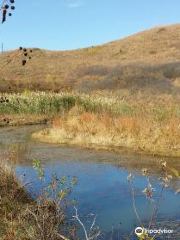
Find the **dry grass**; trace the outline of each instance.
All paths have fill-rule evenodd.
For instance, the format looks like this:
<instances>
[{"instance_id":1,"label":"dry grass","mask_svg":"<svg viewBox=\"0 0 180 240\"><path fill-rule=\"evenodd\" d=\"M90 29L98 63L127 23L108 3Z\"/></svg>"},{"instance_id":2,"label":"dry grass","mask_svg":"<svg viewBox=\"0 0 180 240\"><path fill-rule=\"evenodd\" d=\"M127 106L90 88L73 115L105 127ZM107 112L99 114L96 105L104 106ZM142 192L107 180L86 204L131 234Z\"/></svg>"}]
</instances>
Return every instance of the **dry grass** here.
<instances>
[{"instance_id":1,"label":"dry grass","mask_svg":"<svg viewBox=\"0 0 180 240\"><path fill-rule=\"evenodd\" d=\"M98 114L85 112L75 114L74 110L69 112L68 116L55 118L53 122L53 127L41 131L32 135L34 137L42 141L54 143L65 143L79 145L85 147L101 148L109 149L114 148L117 150L122 147L130 149L135 151L153 154L153 155L174 156L180 156L180 119L176 117L170 117L160 120L152 115L140 115L132 116L128 115L124 116L112 116L108 114Z\"/></svg>"},{"instance_id":2,"label":"dry grass","mask_svg":"<svg viewBox=\"0 0 180 240\"><path fill-rule=\"evenodd\" d=\"M21 214L24 210L26 205L32 203L31 199L26 192L25 189L18 181L15 177L14 172L14 167L13 167L15 163L14 161L17 157L16 156L16 150L14 149L11 154L12 155L7 157L5 156L0 159L0 186L1 190L0 195L1 199L0 206L0 239L5 240L16 240L18 239L29 240L29 239L26 234L22 231L21 227L21 223L22 223L20 219Z\"/></svg>"},{"instance_id":3,"label":"dry grass","mask_svg":"<svg viewBox=\"0 0 180 240\"><path fill-rule=\"evenodd\" d=\"M30 125L41 124L45 124L52 119L44 115L26 114L2 114L4 115L0 115L0 127L13 126Z\"/></svg>"},{"instance_id":4,"label":"dry grass","mask_svg":"<svg viewBox=\"0 0 180 240\"><path fill-rule=\"evenodd\" d=\"M35 91L51 91L55 92L66 91L77 91L83 93L99 93L105 95L109 94L121 96L134 99L134 97L145 98L150 98L161 95L178 96L180 92L179 84L180 70L179 64L180 54L179 43L180 45L180 25L173 25L171 26L159 27L144 31L124 39L115 41L101 46L79 49L72 51L63 51L55 52L38 49L34 49L31 61L24 67L21 66L21 60L18 56L18 51L8 52L0 56L0 69L1 73L0 82L0 91L5 92L21 92L27 89ZM10 64L6 65L9 60Z\"/></svg>"},{"instance_id":5,"label":"dry grass","mask_svg":"<svg viewBox=\"0 0 180 240\"><path fill-rule=\"evenodd\" d=\"M48 187L41 189L41 193L36 200L32 199L25 189L27 185L31 184L31 182L27 182L23 186L15 176L15 168L17 164L18 152L16 147L12 146L9 152L0 158L0 230L0 240L61 240L69 240L68 234L73 237L76 232L75 226L70 222L66 216L65 211L70 204L70 200L67 199L73 188L76 183L76 179L74 177L70 183L66 179L62 184L62 179L58 180L56 175L52 175L52 181ZM38 173L39 178L44 170L36 159L36 163L37 168L33 167ZM61 235L63 231L66 235Z\"/></svg>"},{"instance_id":6,"label":"dry grass","mask_svg":"<svg viewBox=\"0 0 180 240\"><path fill-rule=\"evenodd\" d=\"M141 101L125 100L117 97L103 97L96 95L84 95L72 93L64 93L58 94L41 92L43 93L16 94L10 95L6 95L7 102L1 103L0 107L1 125L15 125L39 123L44 123L53 119L53 129L48 129L35 136L46 141L76 144L85 146L96 145L96 147L102 147L106 148L113 147L124 147L138 151L143 151L147 153L166 155L179 156L180 153L179 148L180 109L178 101L166 98L152 101L145 99ZM9 120L8 124L4 119Z\"/></svg>"},{"instance_id":7,"label":"dry grass","mask_svg":"<svg viewBox=\"0 0 180 240\"><path fill-rule=\"evenodd\" d=\"M166 118L170 116L180 116L179 105L177 101L171 101L167 98L152 102L147 100L135 102L131 100L132 101L125 101L124 99L115 97L103 97L96 95L86 95L71 93L59 93L61 94L38 92L40 93L18 94L5 94L3 98L7 101L0 103L0 126L29 124L44 123L51 120L56 116L60 114L65 115L72 109L80 113L85 112L97 113L99 112L104 113L108 113L112 116L124 116L128 115L135 116L139 114L143 115L144 114L152 115L157 118L161 119Z\"/></svg>"}]
</instances>

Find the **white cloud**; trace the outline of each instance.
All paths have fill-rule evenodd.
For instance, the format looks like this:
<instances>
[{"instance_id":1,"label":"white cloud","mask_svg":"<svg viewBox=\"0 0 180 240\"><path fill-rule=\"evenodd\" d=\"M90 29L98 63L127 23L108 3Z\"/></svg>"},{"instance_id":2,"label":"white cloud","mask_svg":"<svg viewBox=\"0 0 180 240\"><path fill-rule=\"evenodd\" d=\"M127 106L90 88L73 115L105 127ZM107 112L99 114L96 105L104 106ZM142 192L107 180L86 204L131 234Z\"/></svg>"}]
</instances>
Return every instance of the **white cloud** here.
<instances>
[{"instance_id":1,"label":"white cloud","mask_svg":"<svg viewBox=\"0 0 180 240\"><path fill-rule=\"evenodd\" d=\"M77 8L81 6L82 6L83 2L82 4L82 1L75 1L77 2L72 2L68 4L65 5L69 8Z\"/></svg>"}]
</instances>

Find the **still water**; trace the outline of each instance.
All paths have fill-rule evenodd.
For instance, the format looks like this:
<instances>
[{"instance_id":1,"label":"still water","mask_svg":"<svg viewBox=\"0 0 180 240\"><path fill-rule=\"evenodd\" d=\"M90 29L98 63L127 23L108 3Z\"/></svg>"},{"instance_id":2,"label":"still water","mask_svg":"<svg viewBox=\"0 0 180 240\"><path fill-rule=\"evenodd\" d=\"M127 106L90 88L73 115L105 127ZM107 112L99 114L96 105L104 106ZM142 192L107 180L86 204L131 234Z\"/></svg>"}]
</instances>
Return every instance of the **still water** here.
<instances>
[{"instance_id":1,"label":"still water","mask_svg":"<svg viewBox=\"0 0 180 240\"><path fill-rule=\"evenodd\" d=\"M147 180L141 175L141 169L146 166L149 170L149 175L152 184L155 189L155 200L157 200L161 190L159 183L159 169L158 165L159 159L154 157L133 155L129 153L120 153L88 150L79 148L41 143L31 139L31 133L36 131L42 128L42 126L31 126L27 127L10 127L0 129L0 146L1 154L6 153L12 145L18 146L18 153L19 163L16 169L17 176L25 182L32 181L27 190L34 196L40 192L41 185L36 173L32 167L32 159L40 159L45 167L46 185L50 182L52 174L55 172L59 178L64 176L75 177L79 180L70 197L77 201L77 208L83 219L87 225L90 220L90 214L97 214L97 219L96 223L101 229L104 234L108 236L108 240L112 238L113 232L119 232L119 234L127 234L134 231L135 227L139 224L133 208L132 200L132 196L127 178L130 172L134 175L134 185L136 207L142 220L150 220L150 212L149 204L142 192L147 185ZM158 219L162 224L164 228L169 221L175 221L175 224L170 227L177 233L180 229L178 220L180 219L180 195L174 193L179 188L180 184L178 180L174 180L169 188L163 192L159 206L158 213ZM167 163L176 169L180 169L180 159L166 159ZM175 238L166 236L162 239L180 239L176 234ZM21 177L25 174L25 177Z\"/></svg>"}]
</instances>

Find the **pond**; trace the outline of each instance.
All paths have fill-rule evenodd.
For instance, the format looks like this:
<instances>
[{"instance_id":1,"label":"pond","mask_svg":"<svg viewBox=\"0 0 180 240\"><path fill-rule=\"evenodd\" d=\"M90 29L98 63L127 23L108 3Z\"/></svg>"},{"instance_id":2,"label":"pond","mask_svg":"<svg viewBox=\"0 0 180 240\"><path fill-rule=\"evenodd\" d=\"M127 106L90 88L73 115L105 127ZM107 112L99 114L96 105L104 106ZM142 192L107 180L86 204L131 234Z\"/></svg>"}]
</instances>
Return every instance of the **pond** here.
<instances>
[{"instance_id":1,"label":"pond","mask_svg":"<svg viewBox=\"0 0 180 240\"><path fill-rule=\"evenodd\" d=\"M141 169L145 167L149 169L149 177L155 191L155 200L159 199L161 188L159 184L159 158L148 156L139 156L131 153L121 152L117 153L104 151L96 151L74 147L42 143L36 141L31 138L31 134L44 126L24 126L20 127L0 128L0 149L2 154L8 151L10 147L14 145L18 146L18 153L19 163L16 168L16 174L21 180L24 173L23 181L32 181L27 190L34 195L40 192L41 185L36 173L32 166L32 159L40 159L45 167L46 185L55 171L58 177L66 176L77 177L78 181L70 197L76 200L78 210L85 224L91 220L90 214L97 214L97 219L96 224L100 227L103 234L103 239L114 239L113 234L121 236L124 234L134 233L134 229L139 225L133 206L132 196L127 178L130 172L134 175L134 187L136 206L141 219L148 222L152 211L150 210L148 201L142 191L147 185L147 179L142 174ZM178 235L180 228L179 219L180 221L180 195L174 193L180 186L178 180L173 180L171 186L165 190L161 196L158 212L158 223L161 228L170 228L174 231L174 235L168 236L163 236L163 239L179 239ZM180 159L170 159L166 158L167 164L177 169L180 169ZM136 239L135 233L130 239Z\"/></svg>"}]
</instances>

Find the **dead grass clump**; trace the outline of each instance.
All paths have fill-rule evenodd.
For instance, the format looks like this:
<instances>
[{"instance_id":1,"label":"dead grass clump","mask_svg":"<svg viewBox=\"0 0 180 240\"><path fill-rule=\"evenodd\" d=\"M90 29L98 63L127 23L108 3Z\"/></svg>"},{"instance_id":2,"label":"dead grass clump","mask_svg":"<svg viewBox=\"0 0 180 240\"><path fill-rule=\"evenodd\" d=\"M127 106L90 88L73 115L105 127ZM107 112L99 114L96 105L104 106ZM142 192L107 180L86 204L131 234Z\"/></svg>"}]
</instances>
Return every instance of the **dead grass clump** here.
<instances>
[{"instance_id":1,"label":"dead grass clump","mask_svg":"<svg viewBox=\"0 0 180 240\"><path fill-rule=\"evenodd\" d=\"M42 187L40 194L35 201L30 197L25 188L30 183L26 183L23 187L15 176L15 165L17 158L17 149L13 147L10 153L0 159L0 210L0 239L5 240L59 240L57 239L69 240L69 235L74 239L76 230L74 225L68 221L65 211L71 203L68 197L75 185L77 180L73 177L70 181L64 177L59 180L56 175L52 175L52 181L47 188ZM45 176L44 173L44 169L36 159L33 163L34 170L37 170L39 181L44 181Z\"/></svg>"},{"instance_id":2,"label":"dead grass clump","mask_svg":"<svg viewBox=\"0 0 180 240\"><path fill-rule=\"evenodd\" d=\"M52 122L53 127L58 128L56 127L60 127L62 125L62 121L60 117L55 117Z\"/></svg>"},{"instance_id":3,"label":"dead grass clump","mask_svg":"<svg viewBox=\"0 0 180 240\"><path fill-rule=\"evenodd\" d=\"M11 156L7 157L5 156L0 159L0 186L1 190L0 195L1 199L0 206L0 238L4 240L29 239L30 238L27 238L25 233L21 232L21 234L22 238L19 238L20 227L20 223L19 219L20 215L27 204L31 204L32 200L28 195L26 192L24 187L20 185L14 174L14 165L12 165L16 156L16 152L13 148Z\"/></svg>"},{"instance_id":4,"label":"dead grass clump","mask_svg":"<svg viewBox=\"0 0 180 240\"><path fill-rule=\"evenodd\" d=\"M142 119L138 117L134 116L124 116L120 118L118 118L117 123L116 123L120 131L123 132L136 133L139 131L139 128L142 124Z\"/></svg>"},{"instance_id":5,"label":"dead grass clump","mask_svg":"<svg viewBox=\"0 0 180 240\"><path fill-rule=\"evenodd\" d=\"M95 121L96 115L94 113L86 112L84 113L82 113L79 117L79 121L83 123L88 123L88 124L94 121Z\"/></svg>"},{"instance_id":6,"label":"dead grass clump","mask_svg":"<svg viewBox=\"0 0 180 240\"><path fill-rule=\"evenodd\" d=\"M171 156L180 156L180 119L174 115L175 111L171 107L168 111L157 107L152 106L154 110L144 109L141 111L137 111L136 115L132 116L131 114L120 115L116 115L105 113L94 113L86 112L74 115L70 114L65 117L60 118L61 125L57 129L55 123L52 128L48 129L48 133L44 135L44 131L33 135L34 137L46 142L66 143L79 145L88 147L92 145L97 148L103 146L107 148L112 146L117 147L124 147L138 151L140 150L147 153L157 154Z\"/></svg>"}]
</instances>

